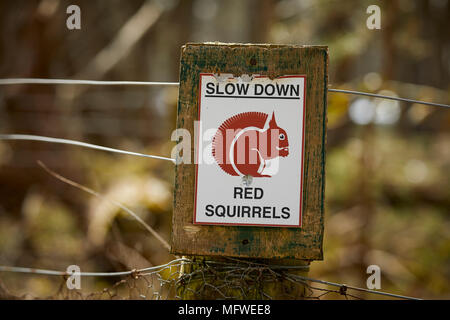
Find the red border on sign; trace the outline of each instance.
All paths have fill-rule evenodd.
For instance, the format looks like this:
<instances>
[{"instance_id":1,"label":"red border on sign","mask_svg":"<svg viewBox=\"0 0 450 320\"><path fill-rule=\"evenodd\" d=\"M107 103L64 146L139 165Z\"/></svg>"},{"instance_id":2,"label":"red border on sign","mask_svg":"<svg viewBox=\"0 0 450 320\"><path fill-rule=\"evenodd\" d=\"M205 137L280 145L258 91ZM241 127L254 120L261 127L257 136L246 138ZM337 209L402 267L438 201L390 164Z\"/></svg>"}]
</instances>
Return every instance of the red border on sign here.
<instances>
[{"instance_id":1,"label":"red border on sign","mask_svg":"<svg viewBox=\"0 0 450 320\"><path fill-rule=\"evenodd\" d=\"M278 227L302 227L302 221L303 187L304 161L305 124L306 106L306 75L290 75L286 76L282 76L275 79L292 78L304 78L304 97L303 101L302 144L301 159L300 192L300 204L299 208L300 220L298 225L263 224L237 223L230 223L208 222L199 222L196 220L197 198L198 170L199 149L200 129L200 125L197 133L197 145L195 169L195 180L194 203L194 215L193 224L198 225L218 225L233 226ZM215 76L211 73L200 73L198 97L198 121L200 121L201 109L201 100L202 78L204 76ZM256 76L253 78L269 78L266 76Z\"/></svg>"}]
</instances>

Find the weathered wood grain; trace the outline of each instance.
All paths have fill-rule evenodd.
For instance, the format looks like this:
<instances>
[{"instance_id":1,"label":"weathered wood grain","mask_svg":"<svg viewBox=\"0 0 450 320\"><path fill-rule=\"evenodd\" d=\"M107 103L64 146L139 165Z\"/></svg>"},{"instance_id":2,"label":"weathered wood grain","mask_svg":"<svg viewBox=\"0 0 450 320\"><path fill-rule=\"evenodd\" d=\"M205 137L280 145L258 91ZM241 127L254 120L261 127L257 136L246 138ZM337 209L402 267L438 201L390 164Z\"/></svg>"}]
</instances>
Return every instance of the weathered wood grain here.
<instances>
[{"instance_id":1,"label":"weathered wood grain","mask_svg":"<svg viewBox=\"0 0 450 320\"><path fill-rule=\"evenodd\" d=\"M176 254L243 257L250 258L323 260L322 246L324 226L325 147L326 139L326 117L328 66L328 48L324 46L302 46L204 43L205 44L187 44L181 48L180 82L177 127L190 130L192 139L192 156L194 152L194 121L198 119L199 73L229 73L235 76L258 74L274 78L285 75L306 75L306 108L303 200L303 228L227 226L193 225L194 202L195 164L180 164L176 166L172 236L172 252Z\"/></svg>"}]
</instances>

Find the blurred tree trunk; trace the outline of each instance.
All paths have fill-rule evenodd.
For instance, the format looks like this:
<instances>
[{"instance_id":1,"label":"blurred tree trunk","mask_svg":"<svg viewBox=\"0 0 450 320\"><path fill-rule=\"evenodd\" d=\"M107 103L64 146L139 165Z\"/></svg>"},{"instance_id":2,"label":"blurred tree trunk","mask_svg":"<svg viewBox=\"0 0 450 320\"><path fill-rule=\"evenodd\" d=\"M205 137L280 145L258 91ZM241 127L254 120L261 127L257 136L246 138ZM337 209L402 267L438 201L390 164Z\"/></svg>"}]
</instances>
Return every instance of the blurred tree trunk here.
<instances>
[{"instance_id":1,"label":"blurred tree trunk","mask_svg":"<svg viewBox=\"0 0 450 320\"><path fill-rule=\"evenodd\" d=\"M275 4L274 0L256 0L248 2L250 17L250 37L253 43L266 43L269 38L269 34L274 20Z\"/></svg>"},{"instance_id":2,"label":"blurred tree trunk","mask_svg":"<svg viewBox=\"0 0 450 320\"><path fill-rule=\"evenodd\" d=\"M382 23L381 28L383 40L383 66L382 73L385 80L389 80L393 79L394 73L396 69L395 60L396 56L395 51L394 37L393 36L395 23L398 18L398 10L397 5L395 1L389 1L384 3L384 8L385 8L382 12Z\"/></svg>"}]
</instances>

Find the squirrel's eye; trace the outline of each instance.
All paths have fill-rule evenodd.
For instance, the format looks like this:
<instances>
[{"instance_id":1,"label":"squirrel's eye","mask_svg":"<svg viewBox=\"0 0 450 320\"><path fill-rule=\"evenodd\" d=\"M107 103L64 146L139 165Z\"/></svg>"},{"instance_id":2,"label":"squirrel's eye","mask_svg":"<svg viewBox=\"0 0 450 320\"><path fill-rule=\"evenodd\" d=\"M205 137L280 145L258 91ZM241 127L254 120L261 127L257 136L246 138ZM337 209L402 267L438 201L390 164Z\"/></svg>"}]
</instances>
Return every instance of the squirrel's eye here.
<instances>
[{"instance_id":1,"label":"squirrel's eye","mask_svg":"<svg viewBox=\"0 0 450 320\"><path fill-rule=\"evenodd\" d=\"M285 135L284 134L280 134L279 137L280 140L284 140L285 139Z\"/></svg>"}]
</instances>

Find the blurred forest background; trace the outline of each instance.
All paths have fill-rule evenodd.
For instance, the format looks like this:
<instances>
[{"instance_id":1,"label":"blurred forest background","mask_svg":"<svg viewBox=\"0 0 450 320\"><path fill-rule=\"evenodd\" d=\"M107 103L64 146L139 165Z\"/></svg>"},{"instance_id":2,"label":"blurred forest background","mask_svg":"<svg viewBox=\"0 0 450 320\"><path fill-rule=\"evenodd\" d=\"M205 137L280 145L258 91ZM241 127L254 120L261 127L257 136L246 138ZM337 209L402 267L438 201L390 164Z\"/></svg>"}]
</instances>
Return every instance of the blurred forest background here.
<instances>
[{"instance_id":1,"label":"blurred forest background","mask_svg":"<svg viewBox=\"0 0 450 320\"><path fill-rule=\"evenodd\" d=\"M153 81L178 81L180 47L187 42L206 41L328 45L330 50L330 87L351 89L449 104L450 85L450 0L392 0L388 1L334 0L148 0L101 0L97 1L17 0L0 2L0 78L21 77ZM312 263L310 277L366 287L366 266L373 264L381 266L383 291L425 298L450 298L450 110L442 108L330 93L328 104L328 130L324 261ZM36 164L39 159L53 170L129 206L166 239L170 239L174 166L168 162L107 153L62 145L34 142L4 142L0 143L0 265L21 266L61 270L72 264L80 265L82 271L120 271L166 263L174 258L137 223L119 210L55 179ZM32 85L0 86L0 133L21 133L71 139L140 152L168 156L175 143L170 141L176 118L177 88ZM6 290L17 296L32 297L53 296L62 279L33 275L0 273L0 294ZM81 7L81 30L68 31L66 9L72 3ZM375 3L381 7L381 31L366 28L367 7ZM118 279L90 278L82 281L82 293L88 293L109 286Z\"/></svg>"}]
</instances>

